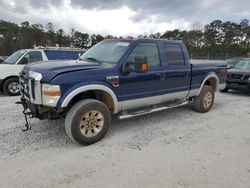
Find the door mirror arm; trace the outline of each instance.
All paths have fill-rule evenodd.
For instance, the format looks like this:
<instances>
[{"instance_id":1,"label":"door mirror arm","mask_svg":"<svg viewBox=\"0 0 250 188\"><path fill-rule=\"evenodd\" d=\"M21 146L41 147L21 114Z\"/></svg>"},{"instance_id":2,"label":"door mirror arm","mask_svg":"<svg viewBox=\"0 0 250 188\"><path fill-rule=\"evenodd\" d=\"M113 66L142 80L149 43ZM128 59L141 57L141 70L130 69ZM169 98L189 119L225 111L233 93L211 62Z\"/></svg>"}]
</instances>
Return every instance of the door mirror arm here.
<instances>
[{"instance_id":1,"label":"door mirror arm","mask_svg":"<svg viewBox=\"0 0 250 188\"><path fill-rule=\"evenodd\" d=\"M147 57L145 56L136 56L134 62L126 62L123 64L122 71L124 75L126 75L130 73L130 72L143 73L147 72L148 68Z\"/></svg>"}]
</instances>

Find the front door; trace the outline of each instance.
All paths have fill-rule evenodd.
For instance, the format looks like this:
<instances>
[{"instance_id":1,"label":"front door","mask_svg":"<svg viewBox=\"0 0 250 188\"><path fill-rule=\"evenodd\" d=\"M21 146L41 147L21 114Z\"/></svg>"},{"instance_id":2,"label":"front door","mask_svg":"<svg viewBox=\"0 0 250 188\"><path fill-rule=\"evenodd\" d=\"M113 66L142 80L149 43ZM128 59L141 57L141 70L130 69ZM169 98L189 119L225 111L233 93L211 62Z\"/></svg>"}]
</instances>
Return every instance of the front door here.
<instances>
[{"instance_id":1,"label":"front door","mask_svg":"<svg viewBox=\"0 0 250 188\"><path fill-rule=\"evenodd\" d=\"M131 72L124 76L120 76L120 84L117 89L118 99L120 101L125 101L135 99L139 99L147 97L155 96L160 95L164 93L164 70L161 64L158 47L157 43L151 42L146 43L139 43L133 50L127 59L124 63L131 62L135 61L135 56L146 56L148 64L148 71L144 73L139 73Z\"/></svg>"}]
</instances>

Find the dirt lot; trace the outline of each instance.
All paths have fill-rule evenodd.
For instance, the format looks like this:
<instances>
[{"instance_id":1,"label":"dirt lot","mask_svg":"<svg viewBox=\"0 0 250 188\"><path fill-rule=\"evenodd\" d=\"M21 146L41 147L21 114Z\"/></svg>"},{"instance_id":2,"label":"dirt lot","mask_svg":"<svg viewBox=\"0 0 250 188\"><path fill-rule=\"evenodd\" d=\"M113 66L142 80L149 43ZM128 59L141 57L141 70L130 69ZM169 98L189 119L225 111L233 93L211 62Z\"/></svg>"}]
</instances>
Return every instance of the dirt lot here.
<instances>
[{"instance_id":1,"label":"dirt lot","mask_svg":"<svg viewBox=\"0 0 250 188\"><path fill-rule=\"evenodd\" d=\"M125 187L154 187L158 188L193 187L233 188L250 187L250 94L231 92L227 94L217 94L214 107L209 113L201 114L195 112L188 106L170 110L122 121L114 120L111 128L107 136L97 144L86 147L81 147L71 142L65 135L63 125L63 120L51 121L44 121L32 120L33 127L31 131L21 132L24 122L20 107L13 104L19 97L5 97L0 93L0 187L4 188L11 187L104 187L112 188Z\"/></svg>"}]
</instances>

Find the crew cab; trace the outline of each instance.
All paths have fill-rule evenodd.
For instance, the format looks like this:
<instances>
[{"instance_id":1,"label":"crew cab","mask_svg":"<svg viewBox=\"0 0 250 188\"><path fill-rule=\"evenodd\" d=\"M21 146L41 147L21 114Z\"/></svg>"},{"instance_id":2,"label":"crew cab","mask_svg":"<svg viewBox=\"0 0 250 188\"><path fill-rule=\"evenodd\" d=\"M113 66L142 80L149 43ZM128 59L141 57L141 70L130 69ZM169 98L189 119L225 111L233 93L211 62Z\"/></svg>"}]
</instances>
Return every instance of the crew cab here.
<instances>
[{"instance_id":1,"label":"crew cab","mask_svg":"<svg viewBox=\"0 0 250 188\"><path fill-rule=\"evenodd\" d=\"M3 90L6 95L15 96L15 95L19 95L19 81L18 79L19 73L25 65L35 62L39 61L58 60L66 59L67 60L75 60L79 58L79 55L83 54L84 50L80 49L69 48L57 47L38 47L34 49L27 49L19 50L15 52L4 60L4 61L0 63L0 90Z\"/></svg>"},{"instance_id":2,"label":"crew cab","mask_svg":"<svg viewBox=\"0 0 250 188\"><path fill-rule=\"evenodd\" d=\"M147 39L134 39L124 40L104 40L94 46L81 56L79 60L50 63L37 63L31 64L25 67L20 74L21 91L22 95L20 103L23 105L25 117L26 115L41 119L46 119L65 118L65 130L67 135L75 142L82 145L90 145L102 139L110 127L112 115L117 115L120 119L124 119L179 106L185 105L191 102L195 110L203 113L209 111L213 105L214 99L215 91L225 88L227 73L227 68L225 64L221 63L190 63L188 52L184 43L178 41Z\"/></svg>"}]
</instances>

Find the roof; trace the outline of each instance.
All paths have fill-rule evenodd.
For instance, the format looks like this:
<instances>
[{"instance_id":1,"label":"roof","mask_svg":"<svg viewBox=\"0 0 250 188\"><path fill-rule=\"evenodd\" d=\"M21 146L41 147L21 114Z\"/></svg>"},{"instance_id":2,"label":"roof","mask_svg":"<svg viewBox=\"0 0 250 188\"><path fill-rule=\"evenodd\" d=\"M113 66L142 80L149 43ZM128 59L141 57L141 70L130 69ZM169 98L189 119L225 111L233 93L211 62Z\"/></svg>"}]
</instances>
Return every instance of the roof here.
<instances>
[{"instance_id":1,"label":"roof","mask_svg":"<svg viewBox=\"0 0 250 188\"><path fill-rule=\"evenodd\" d=\"M46 50L57 51L74 51L79 52L77 51L81 52L85 52L87 50L83 49L71 48L63 48L59 47L61 48L39 48L25 49L21 49L19 50L28 51L42 51Z\"/></svg>"},{"instance_id":2,"label":"roof","mask_svg":"<svg viewBox=\"0 0 250 188\"><path fill-rule=\"evenodd\" d=\"M182 43L182 41L178 40L174 40L160 39L144 38L136 38L134 39L104 39L107 40L121 41L128 42L133 42L137 41L142 42L151 42L149 41L153 42L151 41L155 42L162 41L176 43Z\"/></svg>"}]
</instances>

